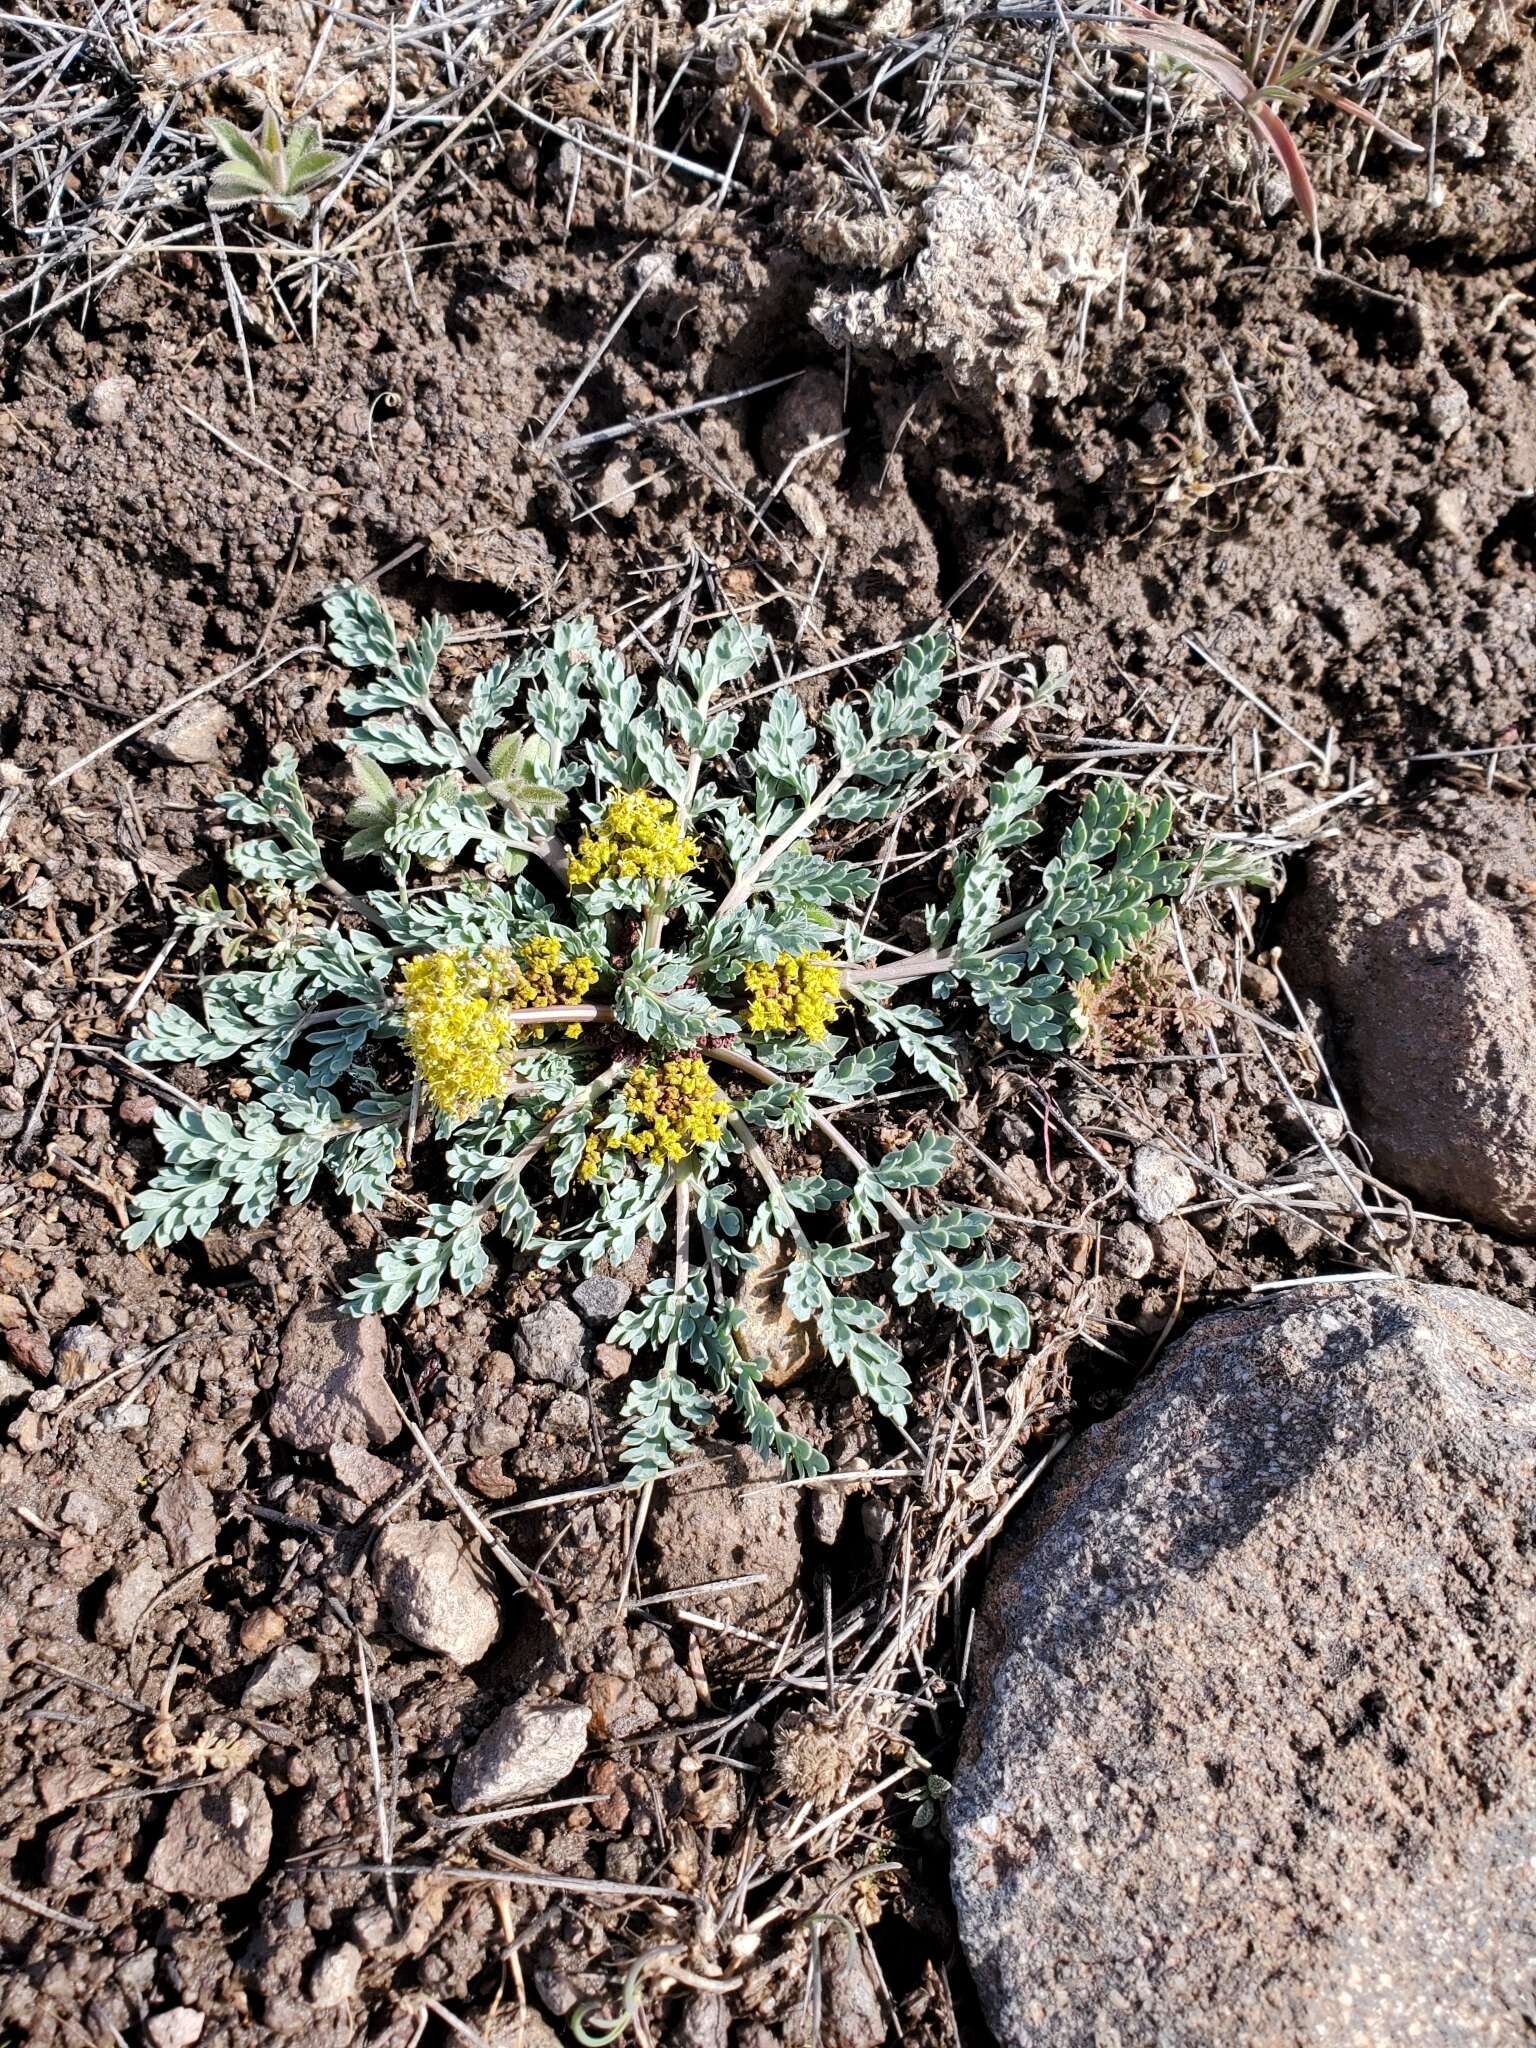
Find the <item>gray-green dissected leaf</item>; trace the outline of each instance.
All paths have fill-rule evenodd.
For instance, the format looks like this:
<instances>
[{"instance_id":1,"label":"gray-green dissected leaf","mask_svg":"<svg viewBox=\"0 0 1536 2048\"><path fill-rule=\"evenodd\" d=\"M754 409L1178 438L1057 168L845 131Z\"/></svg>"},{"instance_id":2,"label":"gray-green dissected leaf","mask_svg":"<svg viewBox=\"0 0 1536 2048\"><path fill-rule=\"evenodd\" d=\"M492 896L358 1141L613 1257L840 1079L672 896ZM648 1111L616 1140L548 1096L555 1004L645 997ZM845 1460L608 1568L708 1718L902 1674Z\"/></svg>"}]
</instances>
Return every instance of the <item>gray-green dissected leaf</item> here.
<instances>
[{"instance_id":1,"label":"gray-green dissected leaf","mask_svg":"<svg viewBox=\"0 0 1536 2048\"><path fill-rule=\"evenodd\" d=\"M942 1033L941 1019L933 1012L916 1004L870 1003L866 1014L875 1032L892 1036L903 1055L920 1075L935 1081L951 1100L959 1100L964 1091L954 1042Z\"/></svg>"},{"instance_id":2,"label":"gray-green dissected leaf","mask_svg":"<svg viewBox=\"0 0 1536 2048\"><path fill-rule=\"evenodd\" d=\"M471 686L468 702L458 728L459 737L468 752L476 753L484 737L504 722L507 713L517 706L531 677L540 671L541 664L538 655L530 655L519 660L501 659L476 677ZM492 775L500 773L493 754L491 764Z\"/></svg>"},{"instance_id":3,"label":"gray-green dissected leaf","mask_svg":"<svg viewBox=\"0 0 1536 2048\"><path fill-rule=\"evenodd\" d=\"M339 1303L345 1313L355 1316L396 1313L412 1302L426 1306L436 1300L444 1283L451 1277L463 1292L479 1283L489 1268L484 1246L482 1213L476 1205L461 1203L431 1205L427 1211L428 1231L401 1239L381 1252L376 1267L358 1276Z\"/></svg>"},{"instance_id":4,"label":"gray-green dissected leaf","mask_svg":"<svg viewBox=\"0 0 1536 2048\"><path fill-rule=\"evenodd\" d=\"M333 658L347 667L390 669L398 658L398 641L394 625L378 597L362 586L345 584L330 588L321 602L330 629L328 645Z\"/></svg>"},{"instance_id":5,"label":"gray-green dissected leaf","mask_svg":"<svg viewBox=\"0 0 1536 2048\"><path fill-rule=\"evenodd\" d=\"M641 1485L661 1477L674 1468L691 1447L696 1432L712 1421L712 1406L698 1386L674 1365L652 1379L631 1381L623 1409L628 1426L620 1452L632 1484Z\"/></svg>"},{"instance_id":6,"label":"gray-green dissected leaf","mask_svg":"<svg viewBox=\"0 0 1536 2048\"><path fill-rule=\"evenodd\" d=\"M816 734L793 691L780 688L771 699L768 713L761 723L755 745L746 758L746 765L754 776L793 794L802 803L809 801L816 788L818 778L811 758L816 742Z\"/></svg>"},{"instance_id":7,"label":"gray-green dissected leaf","mask_svg":"<svg viewBox=\"0 0 1536 2048\"><path fill-rule=\"evenodd\" d=\"M693 967L687 956L649 951L639 953L620 979L613 998L618 1022L644 1041L664 1049L689 1046L704 1036L734 1036L741 1028L704 990L690 984Z\"/></svg>"},{"instance_id":8,"label":"gray-green dissected leaf","mask_svg":"<svg viewBox=\"0 0 1536 2048\"><path fill-rule=\"evenodd\" d=\"M926 1132L898 1149L885 1153L874 1169L882 1186L889 1190L903 1190L935 1187L953 1163L953 1141L946 1136Z\"/></svg>"},{"instance_id":9,"label":"gray-green dissected leaf","mask_svg":"<svg viewBox=\"0 0 1536 2048\"><path fill-rule=\"evenodd\" d=\"M861 1099L891 1080L896 1070L897 1051L894 1045L882 1043L863 1048L813 1076L808 1086L810 1097L820 1102L846 1104Z\"/></svg>"},{"instance_id":10,"label":"gray-green dissected leaf","mask_svg":"<svg viewBox=\"0 0 1536 2048\"><path fill-rule=\"evenodd\" d=\"M291 747L278 748L254 795L231 791L220 795L219 803L234 823L269 828L272 836L236 843L229 852L230 863L245 879L280 883L302 894L319 887L324 877L322 858L298 774L296 757Z\"/></svg>"},{"instance_id":11,"label":"gray-green dissected leaf","mask_svg":"<svg viewBox=\"0 0 1536 2048\"><path fill-rule=\"evenodd\" d=\"M868 895L876 884L873 871L856 863L827 859L800 845L786 850L765 873L761 887L793 900L820 905L853 903Z\"/></svg>"}]
</instances>

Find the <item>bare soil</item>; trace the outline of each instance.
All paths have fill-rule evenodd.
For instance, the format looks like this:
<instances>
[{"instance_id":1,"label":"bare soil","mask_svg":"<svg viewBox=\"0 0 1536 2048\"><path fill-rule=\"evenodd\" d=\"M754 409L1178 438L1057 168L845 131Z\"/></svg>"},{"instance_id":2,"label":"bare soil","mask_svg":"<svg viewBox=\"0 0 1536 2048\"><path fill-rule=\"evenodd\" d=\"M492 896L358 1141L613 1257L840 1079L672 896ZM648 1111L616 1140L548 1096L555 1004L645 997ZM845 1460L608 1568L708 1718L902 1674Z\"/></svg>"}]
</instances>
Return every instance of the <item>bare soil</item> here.
<instances>
[{"instance_id":1,"label":"bare soil","mask_svg":"<svg viewBox=\"0 0 1536 2048\"><path fill-rule=\"evenodd\" d=\"M962 641L953 717L996 763L1024 744L1066 773L1096 762L1173 788L1197 817L1301 842L1366 818L1419 823L1466 861L1474 888L1528 919L1536 888L1528 806L1536 643L1536 216L1528 170L1536 101L1529 22L1513 11L1468 46L1444 101L1438 206L1424 204L1424 167L1313 128L1326 214L1321 271L1292 216L1261 220L1217 162L1230 131L1207 124L1137 177L1122 270L1053 316L1057 394L989 401L924 359L828 344L812 312L861 275L806 224L852 203L813 104L780 80L776 133L725 85L690 101L688 156L735 167L731 192L569 158L533 125L476 145L472 179L420 194L394 248L333 278L314 333L248 327L254 409L216 270L190 256L130 270L13 351L0 404L0 666L6 836L0 854L0 1608L0 2025L31 2043L195 2038L148 2022L192 2007L204 2042L488 2039L524 2008L565 2030L584 1999L618 2011L628 1970L648 2037L697 2047L982 2040L952 1932L940 1833L912 1796L949 1753L963 1708L974 1567L1054 1427L1093 1419L1189 1319L1259 1283L1370 1264L1528 1299L1536 1259L1455 1219L1423 1219L1363 1174L1352 1196L1322 1175L1293 1101L1327 1102L1327 1082L1284 981L1270 899L1201 908L1107 1000L1082 1058L1050 1067L978 1034L955 1190L994 1204L1039 1318L1032 1363L1004 1370L921 1322L907 1326L920 1398L907 1442L816 1375L784 1395L844 1466L897 1474L789 1494L735 1466L704 1521L764 1600L680 1604L701 1524L674 1501L629 1566L636 1505L615 1483L621 1379L595 1372L589 1398L516 1382L514 1324L555 1285L518 1271L392 1328L392 1374L435 1457L551 1591L552 1616L507 1591L500 1644L464 1673L390 1636L367 1567L381 1517L449 1509L413 1436L380 1453L394 1473L375 1503L265 1429L281 1324L359 1258L369 1229L318 1209L164 1254L120 1250L123 1200L153 1169L149 1086L115 1055L142 1009L194 983L174 908L222 875L216 793L291 740L323 805L345 806L316 601L333 580L374 576L398 606L514 637L585 609L641 663L667 649L683 617L750 607L810 696L845 686L840 661L947 617ZM509 1698L533 1688L594 1710L589 1754L548 1811L451 1829L451 1761ZM145 1875L173 1799L250 1776L272 1806L271 1852L235 1896L198 1899L156 1888ZM918 1757L924 1766L825 1830L775 1769L774 1726L804 1708L837 1714L850 1801ZM1142 1249L1123 1174L1154 1139L1197 1161L1198 1202ZM283 1643L314 1651L321 1676L297 1699L241 1705L256 1666ZM165 725L127 729L214 677L184 761L166 759ZM636 257L668 259L547 439L539 440L633 288ZM1017 659L1063 645L1072 675L1058 704L1030 710ZM797 380L573 451L564 441L792 375ZM1131 145L1078 126L1083 160L1118 192ZM961 105L923 158L929 179L970 131ZM817 76L851 106L869 65ZM943 1108L914 1097L884 1113L919 1128ZM197 1501L212 1497L215 1547L199 1555Z\"/></svg>"}]
</instances>

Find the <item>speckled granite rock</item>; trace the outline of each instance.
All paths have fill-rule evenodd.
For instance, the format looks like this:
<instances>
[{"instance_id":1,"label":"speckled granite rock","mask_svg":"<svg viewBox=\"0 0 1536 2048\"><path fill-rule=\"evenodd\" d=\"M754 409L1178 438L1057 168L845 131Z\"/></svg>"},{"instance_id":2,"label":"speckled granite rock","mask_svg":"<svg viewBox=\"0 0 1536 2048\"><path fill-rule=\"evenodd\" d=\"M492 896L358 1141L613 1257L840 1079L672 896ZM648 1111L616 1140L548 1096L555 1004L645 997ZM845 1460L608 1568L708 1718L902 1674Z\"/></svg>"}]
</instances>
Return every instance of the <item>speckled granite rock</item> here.
<instances>
[{"instance_id":1,"label":"speckled granite rock","mask_svg":"<svg viewBox=\"0 0 1536 2048\"><path fill-rule=\"evenodd\" d=\"M977 1637L978 1690L948 1811L960 1932L999 2043L1273 2048L1528 2043L1536 2001L1536 1587L1536 1318L1461 1290L1369 1281L1311 1289L1199 1322L1119 1415L1086 1433L1056 1464L995 1565Z\"/></svg>"}]
</instances>

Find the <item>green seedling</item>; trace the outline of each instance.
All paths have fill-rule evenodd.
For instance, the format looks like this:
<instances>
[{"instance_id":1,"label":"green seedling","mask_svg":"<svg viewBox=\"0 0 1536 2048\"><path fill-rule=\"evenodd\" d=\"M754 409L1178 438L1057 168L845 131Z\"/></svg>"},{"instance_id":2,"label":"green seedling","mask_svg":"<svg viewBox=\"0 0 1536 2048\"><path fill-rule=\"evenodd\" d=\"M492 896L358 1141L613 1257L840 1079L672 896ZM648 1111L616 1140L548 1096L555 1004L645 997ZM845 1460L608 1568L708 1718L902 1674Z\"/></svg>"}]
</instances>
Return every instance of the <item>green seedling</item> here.
<instances>
[{"instance_id":1,"label":"green seedling","mask_svg":"<svg viewBox=\"0 0 1536 2048\"><path fill-rule=\"evenodd\" d=\"M207 195L210 206L219 211L254 204L267 220L301 221L309 210L312 194L329 181L341 159L340 153L323 148L321 132L314 120L300 119L285 139L275 112L267 109L258 128L248 134L223 119L210 119L206 126L223 159L210 178Z\"/></svg>"}]
</instances>

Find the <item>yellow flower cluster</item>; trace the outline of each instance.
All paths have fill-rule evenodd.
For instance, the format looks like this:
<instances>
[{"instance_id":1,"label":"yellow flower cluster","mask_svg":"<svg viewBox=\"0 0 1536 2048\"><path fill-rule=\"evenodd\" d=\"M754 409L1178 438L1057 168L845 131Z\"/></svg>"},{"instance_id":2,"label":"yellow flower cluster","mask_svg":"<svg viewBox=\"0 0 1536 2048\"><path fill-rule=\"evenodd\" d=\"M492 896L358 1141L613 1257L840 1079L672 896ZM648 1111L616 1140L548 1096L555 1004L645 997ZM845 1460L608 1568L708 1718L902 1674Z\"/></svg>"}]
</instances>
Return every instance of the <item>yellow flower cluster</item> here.
<instances>
[{"instance_id":1,"label":"yellow flower cluster","mask_svg":"<svg viewBox=\"0 0 1536 2048\"><path fill-rule=\"evenodd\" d=\"M583 832L569 864L568 878L571 887L588 887L601 880L639 878L660 884L688 873L697 862L697 842L684 834L672 801L645 791L620 792L611 799L597 828Z\"/></svg>"},{"instance_id":2,"label":"yellow flower cluster","mask_svg":"<svg viewBox=\"0 0 1536 2048\"><path fill-rule=\"evenodd\" d=\"M476 958L464 949L432 953L404 962L401 969L403 1034L432 1108L442 1115L458 1119L505 1095L509 1080L509 1053L520 1034L510 1015L515 1010L578 1002L597 978L598 969L587 955L565 962L558 939L534 936L511 952L497 947ZM580 1036L580 1024L566 1026L566 1036ZM530 1027L528 1036L542 1038L542 1027Z\"/></svg>"},{"instance_id":3,"label":"yellow flower cluster","mask_svg":"<svg viewBox=\"0 0 1536 2048\"><path fill-rule=\"evenodd\" d=\"M812 1041L821 1041L843 1001L838 967L826 951L800 955L780 954L773 963L753 963L746 966L743 979L750 999L744 1017L751 1033L799 1032Z\"/></svg>"},{"instance_id":4,"label":"yellow flower cluster","mask_svg":"<svg viewBox=\"0 0 1536 2048\"><path fill-rule=\"evenodd\" d=\"M632 1121L632 1128L623 1134L609 1132L588 1136L576 1177L585 1183L595 1177L605 1152L621 1148L646 1166L676 1162L719 1137L729 1113L730 1103L713 1081L705 1060L695 1055L679 1053L657 1064L637 1067L622 1090L622 1102Z\"/></svg>"},{"instance_id":5,"label":"yellow flower cluster","mask_svg":"<svg viewBox=\"0 0 1536 2048\"><path fill-rule=\"evenodd\" d=\"M535 936L523 942L516 951L506 989L507 1000L513 1008L534 1008L579 1002L598 977L598 968L586 954L565 962L560 941L551 936ZM583 1026L574 1023L565 1027L566 1038L580 1037ZM534 1027L528 1035L542 1039L543 1027Z\"/></svg>"},{"instance_id":6,"label":"yellow flower cluster","mask_svg":"<svg viewBox=\"0 0 1536 2048\"><path fill-rule=\"evenodd\" d=\"M406 961L401 968L404 1040L434 1111L459 1119L505 1094L508 1082L508 1053L516 1035L500 996L505 977L503 962L478 962L463 950L434 953Z\"/></svg>"}]
</instances>

